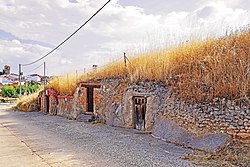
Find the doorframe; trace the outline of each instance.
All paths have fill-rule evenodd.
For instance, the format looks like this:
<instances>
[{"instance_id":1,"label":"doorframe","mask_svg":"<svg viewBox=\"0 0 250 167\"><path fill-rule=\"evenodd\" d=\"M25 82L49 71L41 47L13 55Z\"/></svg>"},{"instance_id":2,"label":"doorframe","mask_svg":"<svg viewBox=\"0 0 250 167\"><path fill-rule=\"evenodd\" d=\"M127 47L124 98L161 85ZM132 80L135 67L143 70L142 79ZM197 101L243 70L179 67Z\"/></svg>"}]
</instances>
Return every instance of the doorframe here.
<instances>
[{"instance_id":1,"label":"doorframe","mask_svg":"<svg viewBox=\"0 0 250 167\"><path fill-rule=\"evenodd\" d=\"M138 129L139 130L145 130L146 121L147 105L147 97L145 96L133 96L132 99L132 106L133 104L132 108L132 112L133 110L132 115L133 120L132 118L132 124L134 129L137 129L136 126L137 121L136 118L136 101L135 103L136 98L139 98L144 99L145 109L144 117L143 120L144 122L143 129Z\"/></svg>"},{"instance_id":2,"label":"doorframe","mask_svg":"<svg viewBox=\"0 0 250 167\"><path fill-rule=\"evenodd\" d=\"M94 87L88 86L87 88L86 86L87 96L87 112L94 112ZM89 110L90 106L91 105L91 110ZM92 100L90 100L91 97ZM91 101L91 104L88 104L90 103ZM91 91L91 96L90 94Z\"/></svg>"}]
</instances>

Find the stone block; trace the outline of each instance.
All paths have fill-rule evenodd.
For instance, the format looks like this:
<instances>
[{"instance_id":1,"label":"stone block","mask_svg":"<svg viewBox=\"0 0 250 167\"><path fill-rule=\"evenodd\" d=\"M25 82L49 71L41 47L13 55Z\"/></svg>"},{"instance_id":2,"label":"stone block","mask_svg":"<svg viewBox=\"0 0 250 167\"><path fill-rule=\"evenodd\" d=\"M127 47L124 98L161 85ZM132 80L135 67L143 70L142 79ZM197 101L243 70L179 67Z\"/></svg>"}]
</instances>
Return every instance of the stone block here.
<instances>
[{"instance_id":1,"label":"stone block","mask_svg":"<svg viewBox=\"0 0 250 167\"><path fill-rule=\"evenodd\" d=\"M250 134L248 133L237 133L237 135L236 136L242 139L250 139Z\"/></svg>"},{"instance_id":2,"label":"stone block","mask_svg":"<svg viewBox=\"0 0 250 167\"><path fill-rule=\"evenodd\" d=\"M214 151L221 146L225 144L228 138L228 135L222 133L214 134L207 134L199 135L187 130L183 127L179 127L174 121L168 120L166 118L162 117L156 123L153 131L153 135L157 137L161 138L167 141L180 144L186 146L198 149L209 151Z\"/></svg>"}]
</instances>

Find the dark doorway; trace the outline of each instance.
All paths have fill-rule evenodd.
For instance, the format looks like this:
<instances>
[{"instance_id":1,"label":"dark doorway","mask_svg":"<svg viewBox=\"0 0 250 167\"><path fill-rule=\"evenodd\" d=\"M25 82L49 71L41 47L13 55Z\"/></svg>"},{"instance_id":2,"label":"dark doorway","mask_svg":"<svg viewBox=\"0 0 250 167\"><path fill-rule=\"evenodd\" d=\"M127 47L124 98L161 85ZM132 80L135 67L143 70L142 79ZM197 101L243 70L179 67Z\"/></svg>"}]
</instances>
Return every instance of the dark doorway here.
<instances>
[{"instance_id":1,"label":"dark doorway","mask_svg":"<svg viewBox=\"0 0 250 167\"><path fill-rule=\"evenodd\" d=\"M88 108L87 111L89 112L93 112L94 111L94 107L93 94L93 89L95 88L91 87L87 87L87 100L88 106L87 104Z\"/></svg>"},{"instance_id":2,"label":"dark doorway","mask_svg":"<svg viewBox=\"0 0 250 167\"><path fill-rule=\"evenodd\" d=\"M42 100L40 96L38 99L38 110L41 111Z\"/></svg>"},{"instance_id":3,"label":"dark doorway","mask_svg":"<svg viewBox=\"0 0 250 167\"><path fill-rule=\"evenodd\" d=\"M145 130L145 123L146 107L147 99L144 97L136 97L132 98L134 99L134 110L133 108L134 114L134 129L143 130Z\"/></svg>"},{"instance_id":4,"label":"dark doorway","mask_svg":"<svg viewBox=\"0 0 250 167\"><path fill-rule=\"evenodd\" d=\"M49 100L49 96L45 96L45 112L48 113L49 113L49 105L50 107Z\"/></svg>"}]
</instances>

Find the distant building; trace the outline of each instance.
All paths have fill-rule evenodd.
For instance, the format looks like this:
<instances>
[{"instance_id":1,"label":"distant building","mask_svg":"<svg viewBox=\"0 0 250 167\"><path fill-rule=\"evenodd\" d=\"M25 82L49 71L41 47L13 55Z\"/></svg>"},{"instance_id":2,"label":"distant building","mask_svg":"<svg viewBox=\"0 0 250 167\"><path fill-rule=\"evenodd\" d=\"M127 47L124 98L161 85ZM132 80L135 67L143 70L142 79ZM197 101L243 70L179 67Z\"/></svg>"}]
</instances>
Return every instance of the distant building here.
<instances>
[{"instance_id":1,"label":"distant building","mask_svg":"<svg viewBox=\"0 0 250 167\"><path fill-rule=\"evenodd\" d=\"M11 80L6 76L0 76L0 83L3 85L10 85L14 83L12 80Z\"/></svg>"},{"instance_id":2,"label":"distant building","mask_svg":"<svg viewBox=\"0 0 250 167\"><path fill-rule=\"evenodd\" d=\"M42 82L42 78L44 77L37 74L30 74L32 75L27 75L26 78L27 81L34 81L40 83Z\"/></svg>"},{"instance_id":3,"label":"distant building","mask_svg":"<svg viewBox=\"0 0 250 167\"><path fill-rule=\"evenodd\" d=\"M92 65L92 68L93 72L97 71L98 65Z\"/></svg>"},{"instance_id":4,"label":"distant building","mask_svg":"<svg viewBox=\"0 0 250 167\"><path fill-rule=\"evenodd\" d=\"M8 75L7 74L8 79L9 79L13 81L18 81L19 77L19 75L17 74L12 73Z\"/></svg>"},{"instance_id":5,"label":"distant building","mask_svg":"<svg viewBox=\"0 0 250 167\"><path fill-rule=\"evenodd\" d=\"M42 76L41 81L41 83L47 83L50 79L50 77L48 76Z\"/></svg>"}]
</instances>

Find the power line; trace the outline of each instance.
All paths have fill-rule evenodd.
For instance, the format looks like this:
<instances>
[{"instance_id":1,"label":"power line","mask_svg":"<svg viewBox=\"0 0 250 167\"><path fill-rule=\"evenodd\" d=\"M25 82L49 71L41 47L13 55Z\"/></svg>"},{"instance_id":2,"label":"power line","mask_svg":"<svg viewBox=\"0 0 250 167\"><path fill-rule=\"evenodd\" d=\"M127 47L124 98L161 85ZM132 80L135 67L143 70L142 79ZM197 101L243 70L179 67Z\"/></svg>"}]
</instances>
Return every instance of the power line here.
<instances>
[{"instance_id":1,"label":"power line","mask_svg":"<svg viewBox=\"0 0 250 167\"><path fill-rule=\"evenodd\" d=\"M29 73L38 69L42 66L43 66L44 63L41 64L35 68L24 73Z\"/></svg>"},{"instance_id":2,"label":"power line","mask_svg":"<svg viewBox=\"0 0 250 167\"><path fill-rule=\"evenodd\" d=\"M61 46L73 36L82 28L93 18L94 18L108 3L112 1L110 0L108 1L95 13L84 23L76 30L62 42L48 53L40 58L30 63L24 64L21 65L23 66L27 66L35 63L45 58L55 51L56 50Z\"/></svg>"}]
</instances>

